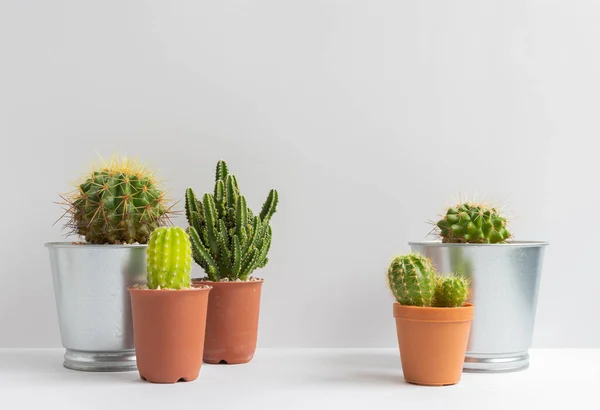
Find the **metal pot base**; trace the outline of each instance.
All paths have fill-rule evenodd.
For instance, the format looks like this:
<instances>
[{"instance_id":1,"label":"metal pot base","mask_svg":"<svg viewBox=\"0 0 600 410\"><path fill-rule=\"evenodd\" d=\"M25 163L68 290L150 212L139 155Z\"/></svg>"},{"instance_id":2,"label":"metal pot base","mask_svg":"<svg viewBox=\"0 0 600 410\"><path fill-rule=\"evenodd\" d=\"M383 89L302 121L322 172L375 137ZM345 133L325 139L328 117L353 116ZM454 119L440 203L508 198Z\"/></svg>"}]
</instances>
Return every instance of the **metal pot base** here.
<instances>
[{"instance_id":1,"label":"metal pot base","mask_svg":"<svg viewBox=\"0 0 600 410\"><path fill-rule=\"evenodd\" d=\"M72 370L94 372L110 372L133 371L137 370L135 350L128 350L113 352L88 352L66 349L64 357L64 367Z\"/></svg>"},{"instance_id":2,"label":"metal pot base","mask_svg":"<svg viewBox=\"0 0 600 410\"><path fill-rule=\"evenodd\" d=\"M529 355L527 351L523 352L520 352L508 354L476 354L467 352L463 369L464 372L473 373L501 373L521 371L527 369L529 366Z\"/></svg>"}]
</instances>

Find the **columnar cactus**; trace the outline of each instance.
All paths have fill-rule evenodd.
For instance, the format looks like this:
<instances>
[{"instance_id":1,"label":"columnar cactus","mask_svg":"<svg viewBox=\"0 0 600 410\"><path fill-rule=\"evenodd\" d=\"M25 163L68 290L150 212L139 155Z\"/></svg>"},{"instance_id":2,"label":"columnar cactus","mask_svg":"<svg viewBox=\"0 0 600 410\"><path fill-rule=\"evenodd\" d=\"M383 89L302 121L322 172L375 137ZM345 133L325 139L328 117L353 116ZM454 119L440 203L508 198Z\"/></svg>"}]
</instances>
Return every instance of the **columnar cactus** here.
<instances>
[{"instance_id":1,"label":"columnar cactus","mask_svg":"<svg viewBox=\"0 0 600 410\"><path fill-rule=\"evenodd\" d=\"M155 230L151 235L147 251L147 286L151 289L159 289L163 288L176 289L189 288L191 284L191 244L187 233L182 229L178 227L163 227Z\"/></svg>"},{"instance_id":2,"label":"columnar cactus","mask_svg":"<svg viewBox=\"0 0 600 410\"><path fill-rule=\"evenodd\" d=\"M474 203L463 203L448 209L445 216L441 220L437 222L438 233L444 243L502 243L511 237L511 233L507 229L507 222L505 217L501 216L496 208Z\"/></svg>"},{"instance_id":3,"label":"columnar cactus","mask_svg":"<svg viewBox=\"0 0 600 410\"><path fill-rule=\"evenodd\" d=\"M392 262L388 270L388 284L393 294L399 303L403 305L422 306L431 306L435 289L435 271L431 263L426 257L416 254L409 254L396 257Z\"/></svg>"},{"instance_id":4,"label":"columnar cactus","mask_svg":"<svg viewBox=\"0 0 600 410\"><path fill-rule=\"evenodd\" d=\"M110 161L93 170L83 181L77 184L75 192L63 197L68 208L65 214L69 219L65 226L71 228L71 233L83 236L89 244L116 244L147 243L153 230L166 224L169 220L170 208L167 204L164 193L157 185L153 173L146 170L144 166L126 157L121 158L114 156Z\"/></svg>"},{"instance_id":5,"label":"columnar cactus","mask_svg":"<svg viewBox=\"0 0 600 410\"><path fill-rule=\"evenodd\" d=\"M210 281L217 281L224 278L246 280L255 269L264 267L268 262L267 256L271 242L272 232L269 224L278 204L278 194L276 190L271 190L259 214L255 216L247 205L245 196L241 195L236 177L230 173L225 161L219 161L216 168L216 179L214 193L205 193L201 200L197 199L192 189L188 188L186 192L186 215L189 225L188 231L191 239L193 259L204 269Z\"/></svg>"},{"instance_id":6,"label":"columnar cactus","mask_svg":"<svg viewBox=\"0 0 600 410\"><path fill-rule=\"evenodd\" d=\"M469 281L460 276L443 277L437 276L436 272L429 259L417 253L397 256L392 262L388 270L388 285L398 303L404 305L426 307L461 307L467 298L469 290Z\"/></svg>"},{"instance_id":7,"label":"columnar cactus","mask_svg":"<svg viewBox=\"0 0 600 410\"><path fill-rule=\"evenodd\" d=\"M432 307L459 307L463 305L467 299L469 294L469 281L463 277L458 275L454 275L449 277L437 277L434 296Z\"/></svg>"}]
</instances>

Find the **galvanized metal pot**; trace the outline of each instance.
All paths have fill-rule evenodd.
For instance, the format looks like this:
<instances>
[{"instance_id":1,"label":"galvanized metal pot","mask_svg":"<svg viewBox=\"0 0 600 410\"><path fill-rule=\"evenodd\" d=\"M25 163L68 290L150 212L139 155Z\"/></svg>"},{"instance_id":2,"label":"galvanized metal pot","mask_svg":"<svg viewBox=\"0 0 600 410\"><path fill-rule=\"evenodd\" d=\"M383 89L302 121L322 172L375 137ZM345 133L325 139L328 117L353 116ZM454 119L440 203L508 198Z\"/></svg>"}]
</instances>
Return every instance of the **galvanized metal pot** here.
<instances>
[{"instance_id":1,"label":"galvanized metal pot","mask_svg":"<svg viewBox=\"0 0 600 410\"><path fill-rule=\"evenodd\" d=\"M461 244L434 242L408 242L413 250L429 257L440 274L460 273L472 280L470 302L475 306L475 313L465 359L463 371L474 372L500 372L524 370L529 366L529 350L531 346L544 251L547 242L513 242L502 244Z\"/></svg>"},{"instance_id":2,"label":"galvanized metal pot","mask_svg":"<svg viewBox=\"0 0 600 410\"><path fill-rule=\"evenodd\" d=\"M104 245L74 244L70 242L46 243L49 249L52 275L62 343L66 350L64 364L67 369L89 371L130 371L137 370L134 346L131 305L127 288L136 283L145 283L146 261L146 245Z\"/></svg>"}]
</instances>

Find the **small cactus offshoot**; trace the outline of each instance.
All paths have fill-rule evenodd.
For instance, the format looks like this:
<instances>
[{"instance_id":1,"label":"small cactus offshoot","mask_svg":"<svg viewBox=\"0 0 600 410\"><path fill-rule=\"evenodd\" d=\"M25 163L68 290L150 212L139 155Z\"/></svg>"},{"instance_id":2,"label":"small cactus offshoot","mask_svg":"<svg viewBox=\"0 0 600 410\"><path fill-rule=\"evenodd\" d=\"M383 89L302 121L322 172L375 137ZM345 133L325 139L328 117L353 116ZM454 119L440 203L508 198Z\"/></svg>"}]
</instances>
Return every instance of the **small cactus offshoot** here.
<instances>
[{"instance_id":1,"label":"small cactus offshoot","mask_svg":"<svg viewBox=\"0 0 600 410\"><path fill-rule=\"evenodd\" d=\"M432 307L459 307L463 305L467 299L469 294L469 287L470 283L468 279L458 275L454 275L449 277L437 277Z\"/></svg>"},{"instance_id":2,"label":"small cactus offshoot","mask_svg":"<svg viewBox=\"0 0 600 410\"><path fill-rule=\"evenodd\" d=\"M216 179L214 193L205 193L201 200L197 199L192 189L188 188L186 192L186 215L189 225L188 231L191 239L193 259L204 269L210 281L218 281L225 278L245 281L255 269L264 267L268 262L267 254L270 248L272 233L270 222L278 203L278 194L276 190L271 190L259 214L255 215L247 205L245 196L241 195L236 177L230 173L225 161L219 161L216 168Z\"/></svg>"},{"instance_id":3,"label":"small cactus offshoot","mask_svg":"<svg viewBox=\"0 0 600 410\"><path fill-rule=\"evenodd\" d=\"M403 305L427 307L461 307L468 297L469 289L469 281L461 276L441 277L437 275L429 259L422 255L415 253L398 256L393 260L388 270L387 276L389 288L398 302Z\"/></svg>"},{"instance_id":4,"label":"small cactus offshoot","mask_svg":"<svg viewBox=\"0 0 600 410\"><path fill-rule=\"evenodd\" d=\"M118 244L147 243L153 230L168 223L171 212L164 193L158 186L153 174L142 165L126 157L115 157L92 170L76 187L75 191L63 197L67 209L64 216L69 218L65 226L71 229L70 234L77 234L84 237L87 243L96 244Z\"/></svg>"},{"instance_id":5,"label":"small cactus offshoot","mask_svg":"<svg viewBox=\"0 0 600 410\"><path fill-rule=\"evenodd\" d=\"M442 238L442 242L447 243L479 243L486 244L503 243L511 237L511 233L507 229L507 221L505 217L501 215L496 208L474 203L463 203L449 208L443 218L437 222L438 235Z\"/></svg>"},{"instance_id":6,"label":"small cactus offshoot","mask_svg":"<svg viewBox=\"0 0 600 410\"><path fill-rule=\"evenodd\" d=\"M163 227L155 230L151 235L147 251L147 286L151 289L159 289L163 288L172 289L178 289L189 288L191 285L191 245L188 235L182 228L176 227Z\"/></svg>"}]
</instances>

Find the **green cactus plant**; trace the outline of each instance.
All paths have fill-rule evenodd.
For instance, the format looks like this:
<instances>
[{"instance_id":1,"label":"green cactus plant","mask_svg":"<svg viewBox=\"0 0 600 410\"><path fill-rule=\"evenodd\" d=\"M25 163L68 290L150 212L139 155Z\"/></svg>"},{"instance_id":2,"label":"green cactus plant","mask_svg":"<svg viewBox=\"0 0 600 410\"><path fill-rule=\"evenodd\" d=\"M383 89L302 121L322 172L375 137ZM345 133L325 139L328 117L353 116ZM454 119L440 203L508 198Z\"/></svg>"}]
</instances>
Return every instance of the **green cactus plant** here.
<instances>
[{"instance_id":1,"label":"green cactus plant","mask_svg":"<svg viewBox=\"0 0 600 410\"><path fill-rule=\"evenodd\" d=\"M435 289L435 271L430 261L425 256L414 253L396 257L392 262L388 270L388 281L389 287L398 302L403 305L420 306L431 306Z\"/></svg>"},{"instance_id":2,"label":"green cactus plant","mask_svg":"<svg viewBox=\"0 0 600 410\"><path fill-rule=\"evenodd\" d=\"M159 289L163 288L172 289L182 289L191 287L191 245L188 235L182 228L176 227L161 227L152 232L147 251L147 286L151 289Z\"/></svg>"},{"instance_id":3,"label":"green cactus plant","mask_svg":"<svg viewBox=\"0 0 600 410\"><path fill-rule=\"evenodd\" d=\"M187 188L185 207L189 233L192 246L192 255L196 263L203 268L209 280L216 281L226 278L230 280L246 280L255 269L264 267L268 262L267 254L270 248L272 233L270 221L277 208L278 194L276 190L271 190L259 214L255 215L247 205L245 197L241 194L236 177L230 174L226 162L218 161L216 171L214 193L206 193L199 201L191 188Z\"/></svg>"},{"instance_id":4,"label":"green cactus plant","mask_svg":"<svg viewBox=\"0 0 600 410\"><path fill-rule=\"evenodd\" d=\"M118 244L147 243L153 230L168 223L171 210L167 203L164 192L159 188L152 172L147 171L144 166L126 157L113 156L111 160L96 168L78 184L73 192L61 197L67 202L61 203L68 207L64 215L69 218L64 228L70 228L69 234L77 234L84 237L87 243L96 244Z\"/></svg>"},{"instance_id":5,"label":"green cactus plant","mask_svg":"<svg viewBox=\"0 0 600 410\"><path fill-rule=\"evenodd\" d=\"M438 277L436 281L435 290L432 306L437 307L460 307L466 302L469 292L470 281L467 279L459 275L453 275L449 277Z\"/></svg>"},{"instance_id":6,"label":"green cactus plant","mask_svg":"<svg viewBox=\"0 0 600 410\"><path fill-rule=\"evenodd\" d=\"M496 208L474 203L463 203L449 208L443 218L437 222L438 235L442 238L442 242L447 243L503 243L511 237L511 233L507 229L507 221L505 217L499 214Z\"/></svg>"},{"instance_id":7,"label":"green cactus plant","mask_svg":"<svg viewBox=\"0 0 600 410\"><path fill-rule=\"evenodd\" d=\"M442 277L438 276L430 260L424 256L416 253L397 256L390 265L387 274L388 285L397 302L403 305L426 307L459 307L463 305L468 295L469 287L469 281L460 276Z\"/></svg>"}]
</instances>

